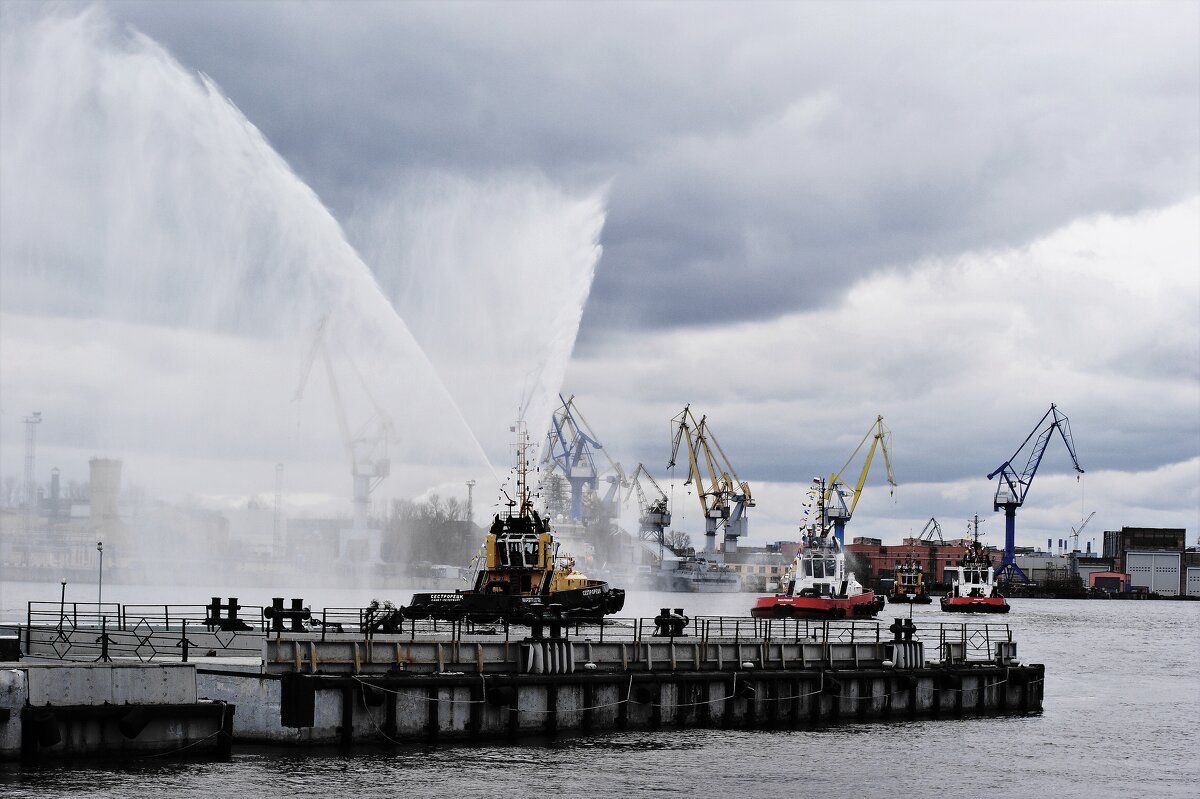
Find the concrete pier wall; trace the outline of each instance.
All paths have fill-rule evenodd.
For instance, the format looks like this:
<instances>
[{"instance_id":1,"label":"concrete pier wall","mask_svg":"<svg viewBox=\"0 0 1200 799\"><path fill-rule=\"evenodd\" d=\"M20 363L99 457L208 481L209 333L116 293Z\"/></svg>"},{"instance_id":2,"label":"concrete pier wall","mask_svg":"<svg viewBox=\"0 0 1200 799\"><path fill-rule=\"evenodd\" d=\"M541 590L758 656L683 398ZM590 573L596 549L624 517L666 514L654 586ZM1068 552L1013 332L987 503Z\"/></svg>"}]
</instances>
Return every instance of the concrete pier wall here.
<instances>
[{"instance_id":1,"label":"concrete pier wall","mask_svg":"<svg viewBox=\"0 0 1200 799\"><path fill-rule=\"evenodd\" d=\"M17 663L0 664L0 759L73 756L124 753L168 752L200 744L218 754L228 754L235 707L225 701L199 701L194 664Z\"/></svg>"},{"instance_id":2,"label":"concrete pier wall","mask_svg":"<svg viewBox=\"0 0 1200 799\"><path fill-rule=\"evenodd\" d=\"M643 639L639 641L498 641L477 636L455 639L414 641L404 638L380 636L370 639L348 635L290 634L263 640L262 659L266 673L281 674L290 672L376 674L398 671L429 674L450 671L468 671L478 673L571 673L586 663L619 665L622 670L677 671L726 670L750 662L754 667L805 668L822 665L839 668L879 665L891 656L893 642L786 642L751 640L744 642L678 639Z\"/></svg>"},{"instance_id":3,"label":"concrete pier wall","mask_svg":"<svg viewBox=\"0 0 1200 799\"><path fill-rule=\"evenodd\" d=\"M953 718L1041 712L1043 666L970 665L932 667L900 671L892 668L844 669L632 672L555 674L467 674L346 676L299 674L260 676L200 673L201 691L256 710L239 715L237 739L257 742L348 744L366 741L426 741L465 738L506 738L518 735L702 726L723 727L799 728L844 722L921 718ZM309 717L297 719L294 705L307 706ZM304 726L282 726L281 719L287 718Z\"/></svg>"},{"instance_id":4,"label":"concrete pier wall","mask_svg":"<svg viewBox=\"0 0 1200 799\"><path fill-rule=\"evenodd\" d=\"M108 645L101 646L96 628L25 627L22 638L33 657L94 660L112 657L120 664L18 665L13 674L1 670L0 742L3 754L131 748L130 740L183 747L196 740L237 741L297 745L453 739L504 739L516 736L704 726L790 729L847 722L1036 713L1042 709L1044 666L1019 664L1009 626L982 622L943 623L920 630L897 623L886 629L874 622L804 622L711 617L695 622L688 634L673 634L639 620L604 625L475 627L458 624L411 624L396 633L217 631L187 628L189 662L183 664L180 629L107 629ZM54 726L68 744L31 742ZM926 663L926 646L942 662ZM14 738L13 720L26 725ZM133 714L134 707L163 711ZM237 708L236 734L229 712Z\"/></svg>"}]
</instances>

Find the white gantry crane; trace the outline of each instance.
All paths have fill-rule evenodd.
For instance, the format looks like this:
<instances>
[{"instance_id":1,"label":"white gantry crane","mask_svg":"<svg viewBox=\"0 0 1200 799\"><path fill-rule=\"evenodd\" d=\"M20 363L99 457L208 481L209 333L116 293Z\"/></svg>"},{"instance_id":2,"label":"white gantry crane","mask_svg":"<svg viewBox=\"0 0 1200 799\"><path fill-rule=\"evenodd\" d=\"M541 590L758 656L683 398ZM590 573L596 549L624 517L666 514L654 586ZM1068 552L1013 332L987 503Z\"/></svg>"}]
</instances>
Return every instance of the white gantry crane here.
<instances>
[{"instance_id":1,"label":"white gantry crane","mask_svg":"<svg viewBox=\"0 0 1200 799\"><path fill-rule=\"evenodd\" d=\"M330 351L327 315L319 324L311 347L303 365L300 379L293 400L301 400L318 354L324 365L339 430L351 468L353 487L353 512L351 529L341 531L339 538L339 560L347 559L347 549L351 542L365 543L370 561L379 562L382 537L381 532L371 530L367 524L371 494L390 473L390 462L387 452L388 442L394 435L394 426L390 416L377 402L361 373L348 355L343 358L355 376L372 409L370 417L355 431L351 429Z\"/></svg>"}]
</instances>

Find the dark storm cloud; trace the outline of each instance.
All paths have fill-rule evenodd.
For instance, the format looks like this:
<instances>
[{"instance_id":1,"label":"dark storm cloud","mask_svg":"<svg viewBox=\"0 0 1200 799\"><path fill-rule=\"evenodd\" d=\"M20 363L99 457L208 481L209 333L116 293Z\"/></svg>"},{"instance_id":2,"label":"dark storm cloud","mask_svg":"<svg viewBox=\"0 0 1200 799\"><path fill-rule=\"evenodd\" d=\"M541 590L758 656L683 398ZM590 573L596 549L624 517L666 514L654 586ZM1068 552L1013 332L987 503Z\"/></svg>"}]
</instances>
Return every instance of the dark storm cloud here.
<instances>
[{"instance_id":1,"label":"dark storm cloud","mask_svg":"<svg viewBox=\"0 0 1200 799\"><path fill-rule=\"evenodd\" d=\"M165 44L185 64L211 75L338 215L344 217L389 183L432 168L473 176L516 169L532 169L566 185L589 187L611 180L604 253L583 322L583 346L606 330L755 320L825 304L867 273L968 250L1019 245L1085 214L1123 213L1171 203L1197 189L1200 75L1195 4L704 4L302 4L115 3L113 13Z\"/></svg>"}]
</instances>

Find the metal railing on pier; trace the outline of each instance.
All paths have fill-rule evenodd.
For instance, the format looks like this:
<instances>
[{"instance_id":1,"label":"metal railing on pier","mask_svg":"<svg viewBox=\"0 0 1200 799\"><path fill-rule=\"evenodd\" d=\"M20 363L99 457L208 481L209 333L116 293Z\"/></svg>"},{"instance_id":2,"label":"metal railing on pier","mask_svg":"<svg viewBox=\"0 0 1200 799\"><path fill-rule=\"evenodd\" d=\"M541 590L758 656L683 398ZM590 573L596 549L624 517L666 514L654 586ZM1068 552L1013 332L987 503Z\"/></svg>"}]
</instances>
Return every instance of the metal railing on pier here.
<instances>
[{"instance_id":1,"label":"metal railing on pier","mask_svg":"<svg viewBox=\"0 0 1200 799\"><path fill-rule=\"evenodd\" d=\"M405 619L396 607L306 609L281 616L270 607L237 605L234 613L214 614L212 605L124 605L120 604L29 602L25 635L27 644L37 630L41 641L52 641L39 655L73 659L98 658L185 659L201 645L205 655L252 657L260 655L262 636L299 632L315 635L321 640L351 636L366 641L383 635L392 640L439 640L449 642L486 639L518 642L547 636L582 642L639 644L644 641L792 643L880 643L902 638L937 646L942 660L992 660L996 642L1013 642L1012 632L1008 624L969 623L941 623L899 627L875 620L758 619L749 617L701 616L688 619L685 625L664 623L664 618L609 617L599 621L532 619L532 625L502 621L483 623L466 620ZM190 641L187 635L204 636L202 643Z\"/></svg>"}]
</instances>

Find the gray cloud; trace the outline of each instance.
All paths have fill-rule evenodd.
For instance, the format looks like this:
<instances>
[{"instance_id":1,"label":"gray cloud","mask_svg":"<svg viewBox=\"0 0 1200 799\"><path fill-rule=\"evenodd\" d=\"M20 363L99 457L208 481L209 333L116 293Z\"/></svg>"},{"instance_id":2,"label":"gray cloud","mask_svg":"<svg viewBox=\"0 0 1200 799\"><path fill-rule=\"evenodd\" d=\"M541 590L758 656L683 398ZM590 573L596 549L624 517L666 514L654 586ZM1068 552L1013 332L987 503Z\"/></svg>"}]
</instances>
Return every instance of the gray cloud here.
<instances>
[{"instance_id":1,"label":"gray cloud","mask_svg":"<svg viewBox=\"0 0 1200 799\"><path fill-rule=\"evenodd\" d=\"M439 169L477 176L517 168L535 169L562 183L591 186L612 179L604 256L583 322L583 346L602 340L606 329L722 323L827 304L866 273L967 250L1021 244L1088 212L1125 212L1168 204L1197 189L1200 73L1194 6L1187 4L993 4L965 7L942 4L699 4L400 4L142 3L114 3L114 13L161 41L189 65L213 76L334 211L342 214L414 171Z\"/></svg>"},{"instance_id":2,"label":"gray cloud","mask_svg":"<svg viewBox=\"0 0 1200 799\"><path fill-rule=\"evenodd\" d=\"M420 194L430 174L487 187L496 175L534 175L565 196L606 198L603 250L566 383L622 462L643 460L661 476L669 448L666 420L689 400L708 414L744 479L803 482L842 463L876 412L897 432L899 480L936 482L925 494L956 493L969 480L971 497L955 495L955 512L986 508L993 486L982 477L1011 452L1051 400L1072 416L1085 469L1144 487L1133 500L1110 496L1111 525L1142 522L1129 516L1151 506L1165 524L1196 516L1195 492L1151 490L1160 467L1183 485L1199 451L1196 283L1172 272L1195 252L1194 234L1147 265L1145 253L1094 240L1111 227L1141 248L1188 224L1177 206L1167 226L1137 227L1138 211L1173 205L1200 189L1200 47L1195 4L513 4L116 2L110 14L162 43L187 67L210 75L327 206L396 302L394 278L373 256L399 245L374 239L401 229L382 214L396 198ZM1126 218L1064 237L1064 249L1024 258L1043 236L1104 212ZM1066 464L1058 450L1048 453L1043 497ZM765 504L758 512L786 519L789 509ZM475 261L483 236L463 236ZM1104 275L1085 253L1092 247L1104 256ZM917 525L938 509L912 506ZM476 231L509 218L489 213Z\"/></svg>"}]
</instances>

